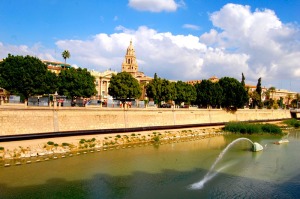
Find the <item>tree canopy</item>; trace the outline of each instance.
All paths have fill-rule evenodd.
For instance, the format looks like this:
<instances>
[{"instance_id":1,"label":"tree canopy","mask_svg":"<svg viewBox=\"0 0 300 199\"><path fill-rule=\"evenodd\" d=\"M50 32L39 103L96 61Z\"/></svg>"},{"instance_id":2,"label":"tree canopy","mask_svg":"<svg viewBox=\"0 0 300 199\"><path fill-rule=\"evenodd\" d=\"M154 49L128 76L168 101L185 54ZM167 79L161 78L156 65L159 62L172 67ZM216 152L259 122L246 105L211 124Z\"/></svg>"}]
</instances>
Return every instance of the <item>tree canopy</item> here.
<instances>
[{"instance_id":1,"label":"tree canopy","mask_svg":"<svg viewBox=\"0 0 300 199\"><path fill-rule=\"evenodd\" d=\"M233 78L228 77L224 77L219 80L219 83L223 91L223 95L222 106L226 108L234 107L237 108L241 108L246 104L248 100L248 95L246 90L245 92L245 89L239 81Z\"/></svg>"},{"instance_id":2,"label":"tree canopy","mask_svg":"<svg viewBox=\"0 0 300 199\"><path fill-rule=\"evenodd\" d=\"M64 58L66 64L66 59L70 58L71 56L69 51L68 50L64 50L62 53L62 57Z\"/></svg>"},{"instance_id":3,"label":"tree canopy","mask_svg":"<svg viewBox=\"0 0 300 199\"><path fill-rule=\"evenodd\" d=\"M244 88L245 86L245 77L243 73L242 74L242 78L241 83Z\"/></svg>"},{"instance_id":4,"label":"tree canopy","mask_svg":"<svg viewBox=\"0 0 300 199\"><path fill-rule=\"evenodd\" d=\"M175 103L179 105L183 102L189 104L194 101L196 100L197 95L196 90L194 86L181 81L179 81L175 83L176 94L175 99Z\"/></svg>"},{"instance_id":5,"label":"tree canopy","mask_svg":"<svg viewBox=\"0 0 300 199\"><path fill-rule=\"evenodd\" d=\"M222 89L219 84L220 83L214 83L209 80L202 80L201 83L197 83L195 86L197 94L197 98L196 103L197 101L198 106L208 107L209 106L214 106L214 107L222 105L221 104L223 99L222 94Z\"/></svg>"},{"instance_id":6,"label":"tree canopy","mask_svg":"<svg viewBox=\"0 0 300 199\"><path fill-rule=\"evenodd\" d=\"M42 61L35 57L29 56L16 56L8 54L8 57L3 60L0 64L0 86L8 91L12 94L19 95L27 99L31 96L36 95L40 95L48 93L55 93L57 78L54 74L47 70L47 67Z\"/></svg>"},{"instance_id":7,"label":"tree canopy","mask_svg":"<svg viewBox=\"0 0 300 199\"><path fill-rule=\"evenodd\" d=\"M261 101L262 88L261 85L261 78L259 78L257 83L256 90L256 91L260 98L259 101Z\"/></svg>"},{"instance_id":8,"label":"tree canopy","mask_svg":"<svg viewBox=\"0 0 300 199\"><path fill-rule=\"evenodd\" d=\"M176 98L176 94L175 83L172 83L168 80L159 78L155 72L154 79L150 81L148 85L146 87L147 96L150 98L151 98L160 106L162 101L166 102L174 100Z\"/></svg>"},{"instance_id":9,"label":"tree canopy","mask_svg":"<svg viewBox=\"0 0 300 199\"><path fill-rule=\"evenodd\" d=\"M131 99L136 99L140 97L142 93L138 80L137 80L130 74L126 72L122 72L115 75L113 74L110 80L110 84L108 90L109 95L111 95L114 99L118 99L122 101L124 103L126 100Z\"/></svg>"},{"instance_id":10,"label":"tree canopy","mask_svg":"<svg viewBox=\"0 0 300 199\"><path fill-rule=\"evenodd\" d=\"M66 69L62 70L58 77L58 94L67 96L68 98L81 97L90 97L96 93L95 83L95 77L93 77L87 69L85 69L77 68L79 69L71 68L70 69Z\"/></svg>"}]
</instances>

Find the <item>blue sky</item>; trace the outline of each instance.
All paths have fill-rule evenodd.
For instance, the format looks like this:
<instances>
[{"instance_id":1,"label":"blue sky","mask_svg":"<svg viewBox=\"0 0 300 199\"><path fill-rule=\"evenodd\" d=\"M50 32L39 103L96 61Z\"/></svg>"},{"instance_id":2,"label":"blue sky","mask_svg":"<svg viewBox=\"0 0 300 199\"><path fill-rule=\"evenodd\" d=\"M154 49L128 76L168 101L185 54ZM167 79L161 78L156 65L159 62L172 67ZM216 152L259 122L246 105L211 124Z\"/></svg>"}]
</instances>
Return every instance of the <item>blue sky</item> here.
<instances>
[{"instance_id":1,"label":"blue sky","mask_svg":"<svg viewBox=\"0 0 300 199\"><path fill-rule=\"evenodd\" d=\"M161 77L173 80L185 80L207 79L214 75L220 78L226 76L233 77L240 80L243 72L246 78L246 83L256 85L258 77L262 77L262 85L267 87L274 86L279 89L287 89L300 93L300 32L299 28L300 14L300 0L238 0L234 1L216 0L88 0L21 0L17 1L7 0L0 0L0 59L5 58L8 53L19 55L33 55L42 59L62 61L61 52L66 49L70 51L72 57L67 61L73 65L95 70L101 72L110 69L120 71L125 52L131 39L135 48L140 70L149 76L153 76L155 72Z\"/></svg>"}]
</instances>

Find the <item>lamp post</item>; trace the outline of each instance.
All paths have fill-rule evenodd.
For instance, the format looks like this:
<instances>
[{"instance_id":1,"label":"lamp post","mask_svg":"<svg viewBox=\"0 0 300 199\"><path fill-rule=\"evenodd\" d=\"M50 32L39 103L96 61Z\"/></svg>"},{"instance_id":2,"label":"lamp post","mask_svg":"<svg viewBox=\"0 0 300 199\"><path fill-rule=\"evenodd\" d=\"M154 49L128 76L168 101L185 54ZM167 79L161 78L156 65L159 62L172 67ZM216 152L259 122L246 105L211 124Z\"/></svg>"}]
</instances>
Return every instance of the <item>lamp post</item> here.
<instances>
[{"instance_id":1,"label":"lamp post","mask_svg":"<svg viewBox=\"0 0 300 199\"><path fill-rule=\"evenodd\" d=\"M57 107L57 97L58 95L57 90L53 95L53 96L54 109L58 108Z\"/></svg>"}]
</instances>

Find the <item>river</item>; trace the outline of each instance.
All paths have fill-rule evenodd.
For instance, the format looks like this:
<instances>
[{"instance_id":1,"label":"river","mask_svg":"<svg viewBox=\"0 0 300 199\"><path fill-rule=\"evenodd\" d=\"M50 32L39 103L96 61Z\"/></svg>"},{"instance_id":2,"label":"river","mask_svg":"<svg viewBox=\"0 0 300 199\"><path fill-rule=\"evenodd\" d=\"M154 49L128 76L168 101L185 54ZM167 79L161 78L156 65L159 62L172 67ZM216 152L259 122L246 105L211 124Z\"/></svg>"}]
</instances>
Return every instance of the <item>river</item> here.
<instances>
[{"instance_id":1,"label":"river","mask_svg":"<svg viewBox=\"0 0 300 199\"><path fill-rule=\"evenodd\" d=\"M101 198L105 199L124 198L134 199L139 198L162 198L166 199L171 198L268 198L300 198L300 131L293 131L287 136L289 143L278 145L272 143L281 139L277 136L266 135L262 136L247 136L247 138L264 146L264 150L260 152L250 152L251 145L249 141L241 140L231 147L214 167L210 179L206 180L202 188L192 189L191 185L201 181L219 156L223 149L239 136L233 135L225 135L199 140L188 140L160 145L138 145L124 149L109 149L105 151L90 153L36 163L0 168L0 198L18 198L22 199L45 198Z\"/></svg>"}]
</instances>

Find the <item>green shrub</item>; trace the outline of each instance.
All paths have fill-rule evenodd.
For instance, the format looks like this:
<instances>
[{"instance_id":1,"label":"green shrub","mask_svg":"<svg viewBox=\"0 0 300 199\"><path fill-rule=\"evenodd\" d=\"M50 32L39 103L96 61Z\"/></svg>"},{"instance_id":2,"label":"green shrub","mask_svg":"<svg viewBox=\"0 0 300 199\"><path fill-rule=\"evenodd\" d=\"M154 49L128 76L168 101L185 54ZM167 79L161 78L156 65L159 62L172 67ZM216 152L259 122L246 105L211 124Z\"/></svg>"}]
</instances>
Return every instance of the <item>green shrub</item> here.
<instances>
[{"instance_id":1,"label":"green shrub","mask_svg":"<svg viewBox=\"0 0 300 199\"><path fill-rule=\"evenodd\" d=\"M62 146L69 146L71 144L67 143L62 143Z\"/></svg>"},{"instance_id":2,"label":"green shrub","mask_svg":"<svg viewBox=\"0 0 300 199\"><path fill-rule=\"evenodd\" d=\"M4 150L4 147L0 147L0 150Z\"/></svg>"},{"instance_id":3,"label":"green shrub","mask_svg":"<svg viewBox=\"0 0 300 199\"><path fill-rule=\"evenodd\" d=\"M121 138L121 136L120 135L116 135L117 138Z\"/></svg>"},{"instance_id":4,"label":"green shrub","mask_svg":"<svg viewBox=\"0 0 300 199\"><path fill-rule=\"evenodd\" d=\"M81 139L79 142L80 144L84 144L85 143L85 139Z\"/></svg>"},{"instance_id":5,"label":"green shrub","mask_svg":"<svg viewBox=\"0 0 300 199\"><path fill-rule=\"evenodd\" d=\"M54 145L54 142L50 141L48 141L47 144L50 145Z\"/></svg>"},{"instance_id":6,"label":"green shrub","mask_svg":"<svg viewBox=\"0 0 300 199\"><path fill-rule=\"evenodd\" d=\"M286 120L282 123L288 124L287 125L292 127L299 128L300 126L300 121L298 121L298 120L293 118L293 119Z\"/></svg>"},{"instance_id":7,"label":"green shrub","mask_svg":"<svg viewBox=\"0 0 300 199\"><path fill-rule=\"evenodd\" d=\"M159 143L160 137L159 136L155 136L151 139L153 139L153 141L157 143L158 141Z\"/></svg>"},{"instance_id":8,"label":"green shrub","mask_svg":"<svg viewBox=\"0 0 300 199\"><path fill-rule=\"evenodd\" d=\"M230 122L226 124L224 128L224 131L236 133L247 134L258 134L263 132L265 133L278 134L282 134L282 130L277 126L273 124L253 124L242 122Z\"/></svg>"},{"instance_id":9,"label":"green shrub","mask_svg":"<svg viewBox=\"0 0 300 199\"><path fill-rule=\"evenodd\" d=\"M282 130L277 126L273 124L266 124L262 125L262 129L264 133L265 132L273 134L282 134Z\"/></svg>"},{"instance_id":10,"label":"green shrub","mask_svg":"<svg viewBox=\"0 0 300 199\"><path fill-rule=\"evenodd\" d=\"M89 147L91 148L95 147L95 144L90 144Z\"/></svg>"}]
</instances>

